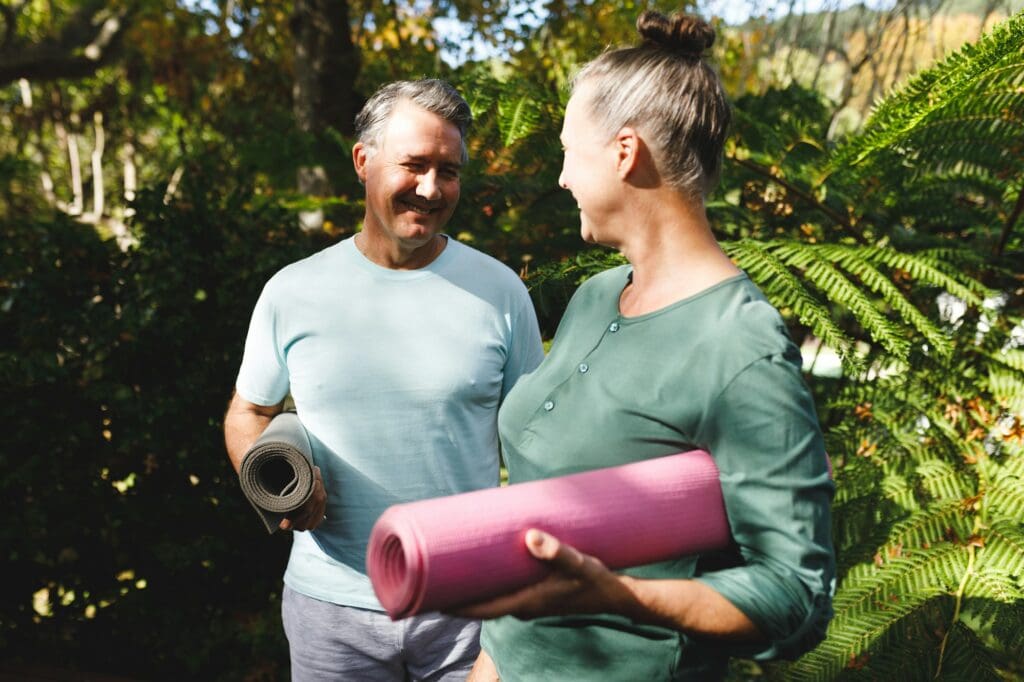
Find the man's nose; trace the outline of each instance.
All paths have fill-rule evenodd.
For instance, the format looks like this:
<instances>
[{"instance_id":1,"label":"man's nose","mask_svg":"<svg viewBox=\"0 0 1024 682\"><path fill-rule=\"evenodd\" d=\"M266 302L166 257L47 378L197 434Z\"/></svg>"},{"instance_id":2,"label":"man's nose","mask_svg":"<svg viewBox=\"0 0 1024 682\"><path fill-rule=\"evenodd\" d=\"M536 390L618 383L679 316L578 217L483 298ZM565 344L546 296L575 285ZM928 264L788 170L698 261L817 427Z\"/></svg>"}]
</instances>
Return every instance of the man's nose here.
<instances>
[{"instance_id":1,"label":"man's nose","mask_svg":"<svg viewBox=\"0 0 1024 682\"><path fill-rule=\"evenodd\" d=\"M420 175L417 187L417 195L429 201L440 199L442 195L437 180L437 174L434 169Z\"/></svg>"}]
</instances>

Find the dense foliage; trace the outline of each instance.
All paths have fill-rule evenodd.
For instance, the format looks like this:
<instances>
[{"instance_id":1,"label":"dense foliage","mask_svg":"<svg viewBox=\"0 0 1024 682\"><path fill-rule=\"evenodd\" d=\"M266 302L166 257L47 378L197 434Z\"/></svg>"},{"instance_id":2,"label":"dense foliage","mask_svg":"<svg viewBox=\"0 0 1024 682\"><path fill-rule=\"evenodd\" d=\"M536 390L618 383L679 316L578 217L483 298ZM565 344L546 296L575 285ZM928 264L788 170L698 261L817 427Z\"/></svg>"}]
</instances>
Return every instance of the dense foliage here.
<instances>
[{"instance_id":1,"label":"dense foliage","mask_svg":"<svg viewBox=\"0 0 1024 682\"><path fill-rule=\"evenodd\" d=\"M253 522L223 451L220 421L236 372L249 313L264 280L277 268L323 245L324 241L287 228L281 209L247 204L243 188L227 190L215 180L227 169L196 168L180 202L166 206L159 192L145 192L136 203L139 247L122 253L112 240L101 241L92 228L63 217L42 215L6 223L3 229L3 312L0 398L9 428L2 447L4 575L0 646L8 655L19 652L31 660L60 660L88 669L129 672L148 678L234 678L266 666L271 679L280 663L282 647L275 601L288 540L269 537Z\"/></svg>"},{"instance_id":2,"label":"dense foliage","mask_svg":"<svg viewBox=\"0 0 1024 682\"><path fill-rule=\"evenodd\" d=\"M235 14L154 1L110 3L128 25L117 60L85 76L10 91L0 119L25 134L0 141L0 409L8 428L0 448L5 589L0 596L0 648L8 657L160 679L281 679L286 661L277 610L287 538L265 536L242 498L223 450L220 421L237 368L249 313L262 284L275 269L358 230L360 189L345 164L351 140L330 129L315 142L291 123L288 1L227 3ZM740 39L720 43L725 81L736 84L736 124L728 143L723 184L708 201L711 220L726 249L782 310L796 342L819 351L806 364L836 472L835 533L840 569L835 618L827 641L795 664L737 665L736 671L796 679L999 679L1021 675L1024 625L1024 354L1021 214L1024 209L1024 14L1019 14L914 79L879 103L860 133L835 136L836 103L796 84L749 88ZM577 283L619 259L603 250L579 250L577 208L557 184L562 107L573 66L628 36L635 6L560 2L544 25L510 28L508 9L485 2L443 2L437 9L475 20L510 51L500 59L446 65L425 17L370 1L349 3L362 60L357 89L367 92L386 79L440 72L466 93L477 119L452 233L524 272L548 336ZM294 192L295 169L315 157L328 163L335 190L329 198ZM67 158L74 144L94 153L103 132L110 152L85 169L76 195ZM41 41L76 5L56 1L53 18L29 12L27 38ZM89 191L125 180L118 204L89 215ZM296 227L297 211L323 209L325 229L307 234Z\"/></svg>"}]
</instances>

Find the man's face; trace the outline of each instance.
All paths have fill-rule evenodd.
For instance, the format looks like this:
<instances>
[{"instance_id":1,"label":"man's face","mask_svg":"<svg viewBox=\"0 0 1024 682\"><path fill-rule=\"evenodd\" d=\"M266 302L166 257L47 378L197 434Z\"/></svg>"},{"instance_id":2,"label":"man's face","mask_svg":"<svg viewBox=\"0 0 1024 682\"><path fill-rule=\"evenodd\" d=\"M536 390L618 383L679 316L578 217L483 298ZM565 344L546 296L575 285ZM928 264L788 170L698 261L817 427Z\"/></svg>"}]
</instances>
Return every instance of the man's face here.
<instances>
[{"instance_id":1,"label":"man's face","mask_svg":"<svg viewBox=\"0 0 1024 682\"><path fill-rule=\"evenodd\" d=\"M429 243L449 220L459 199L462 140L458 128L450 122L409 102L399 102L385 125L378 143L374 148L357 142L352 151L356 172L366 189L366 217L363 229L377 238L384 238L398 244L404 249L414 249Z\"/></svg>"}]
</instances>

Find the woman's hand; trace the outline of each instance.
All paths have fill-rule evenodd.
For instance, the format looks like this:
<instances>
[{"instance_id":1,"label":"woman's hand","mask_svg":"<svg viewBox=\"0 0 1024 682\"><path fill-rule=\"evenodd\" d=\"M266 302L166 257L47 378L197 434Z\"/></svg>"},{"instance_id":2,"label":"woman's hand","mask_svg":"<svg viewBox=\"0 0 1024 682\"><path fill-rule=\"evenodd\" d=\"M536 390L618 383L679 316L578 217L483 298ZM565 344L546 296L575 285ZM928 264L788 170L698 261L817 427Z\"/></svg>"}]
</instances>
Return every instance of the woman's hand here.
<instances>
[{"instance_id":1,"label":"woman's hand","mask_svg":"<svg viewBox=\"0 0 1024 682\"><path fill-rule=\"evenodd\" d=\"M541 530L531 529L525 535L525 545L534 557L549 564L552 572L541 581L512 593L455 610L454 614L465 618L488 619L508 615L523 619L530 619L545 616L591 613L616 613L629 616L640 608L638 601L630 588L631 579L613 573L599 559L582 553Z\"/></svg>"}]
</instances>

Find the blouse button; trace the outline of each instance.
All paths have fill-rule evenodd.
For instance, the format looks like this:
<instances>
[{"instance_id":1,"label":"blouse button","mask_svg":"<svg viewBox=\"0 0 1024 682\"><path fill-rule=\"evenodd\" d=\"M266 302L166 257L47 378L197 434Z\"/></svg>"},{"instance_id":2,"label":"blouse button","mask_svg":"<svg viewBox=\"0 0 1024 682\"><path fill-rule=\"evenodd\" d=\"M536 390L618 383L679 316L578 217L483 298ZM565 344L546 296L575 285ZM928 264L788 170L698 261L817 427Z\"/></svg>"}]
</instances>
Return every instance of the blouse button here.
<instances>
[{"instance_id":1,"label":"blouse button","mask_svg":"<svg viewBox=\"0 0 1024 682\"><path fill-rule=\"evenodd\" d=\"M581 373L585 373L589 370L589 366L585 363L581 363L578 368L579 372Z\"/></svg>"},{"instance_id":2,"label":"blouse button","mask_svg":"<svg viewBox=\"0 0 1024 682\"><path fill-rule=\"evenodd\" d=\"M543 408L547 411L551 411L554 407L554 402L550 400L548 400L543 404Z\"/></svg>"},{"instance_id":3,"label":"blouse button","mask_svg":"<svg viewBox=\"0 0 1024 682\"><path fill-rule=\"evenodd\" d=\"M615 322L614 322L610 324L609 328L608 328L610 332L614 333L618 331L620 327L619 323Z\"/></svg>"}]
</instances>

